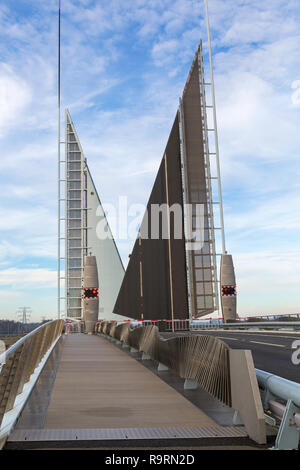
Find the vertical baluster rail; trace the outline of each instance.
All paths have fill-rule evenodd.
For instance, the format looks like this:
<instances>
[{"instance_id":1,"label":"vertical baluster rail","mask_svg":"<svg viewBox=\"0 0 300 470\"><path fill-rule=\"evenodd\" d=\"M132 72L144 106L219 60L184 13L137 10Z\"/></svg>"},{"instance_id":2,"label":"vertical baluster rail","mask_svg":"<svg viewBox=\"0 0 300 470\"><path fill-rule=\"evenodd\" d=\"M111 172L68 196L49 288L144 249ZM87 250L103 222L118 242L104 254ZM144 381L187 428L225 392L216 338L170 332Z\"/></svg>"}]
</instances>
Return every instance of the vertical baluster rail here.
<instances>
[{"instance_id":1,"label":"vertical baluster rail","mask_svg":"<svg viewBox=\"0 0 300 470\"><path fill-rule=\"evenodd\" d=\"M0 356L0 436L1 434L1 427L5 414L13 409L18 395L22 393L25 385L30 381L32 375L50 349L62 334L64 320L55 320L44 324L26 335L19 340Z\"/></svg>"}]
</instances>

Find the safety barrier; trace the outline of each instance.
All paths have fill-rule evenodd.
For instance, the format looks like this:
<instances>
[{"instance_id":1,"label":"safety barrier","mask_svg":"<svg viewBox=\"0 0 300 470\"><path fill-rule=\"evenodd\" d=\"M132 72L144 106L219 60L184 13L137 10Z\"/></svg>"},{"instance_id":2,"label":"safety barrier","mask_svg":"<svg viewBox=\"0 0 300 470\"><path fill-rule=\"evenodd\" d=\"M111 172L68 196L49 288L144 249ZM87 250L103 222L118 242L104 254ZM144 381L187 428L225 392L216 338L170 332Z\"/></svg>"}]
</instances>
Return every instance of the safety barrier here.
<instances>
[{"instance_id":1,"label":"safety barrier","mask_svg":"<svg viewBox=\"0 0 300 470\"><path fill-rule=\"evenodd\" d=\"M65 321L65 333L66 335L72 333L83 333L85 330L85 322L79 319L73 318L66 318Z\"/></svg>"},{"instance_id":2,"label":"safety barrier","mask_svg":"<svg viewBox=\"0 0 300 470\"><path fill-rule=\"evenodd\" d=\"M288 380L261 370L255 369L259 385L263 391L263 404L264 408L271 416L275 417L273 424L275 424L275 419L279 420L280 424L275 443L274 449L283 450L298 449L300 436L300 384Z\"/></svg>"},{"instance_id":3,"label":"safety barrier","mask_svg":"<svg viewBox=\"0 0 300 470\"><path fill-rule=\"evenodd\" d=\"M300 331L300 322L294 321L285 322L283 321L272 321L262 322L264 321L256 322L246 322L238 321L234 323L221 323L223 324L206 323L208 324L202 323L201 324L191 323L190 331L213 330L226 330L230 329L239 330L259 329L264 330L270 330L274 331L279 330L285 330L289 329L295 331Z\"/></svg>"},{"instance_id":4,"label":"safety barrier","mask_svg":"<svg viewBox=\"0 0 300 470\"><path fill-rule=\"evenodd\" d=\"M151 326L149 325L157 326L160 331L170 332L175 331L190 331L190 319L180 319L172 320L166 319L168 320L137 320L115 321L110 322L119 325L125 323L130 323L131 327L136 326ZM97 323L99 324L107 321L101 320Z\"/></svg>"},{"instance_id":5,"label":"safety barrier","mask_svg":"<svg viewBox=\"0 0 300 470\"><path fill-rule=\"evenodd\" d=\"M158 327L153 325L131 327L129 321L119 325L115 322L103 322L96 324L96 333L119 343L124 347L130 347L132 351L144 353L142 358L156 360L159 364L159 370L171 369L178 373L180 377L185 379L186 388L197 388L197 383L205 390L226 405L237 411L249 434L256 442L265 443L266 439L264 424L264 415L254 369L251 352L240 350L232 350L226 344L216 337L205 335L186 334L182 336L164 338L160 336ZM241 394L244 398L247 394L247 405L245 408L245 400L240 399Z\"/></svg>"},{"instance_id":6,"label":"safety barrier","mask_svg":"<svg viewBox=\"0 0 300 470\"><path fill-rule=\"evenodd\" d=\"M32 331L12 345L9 349L0 355L0 442L9 433L11 428L18 417L41 370L49 353L52 349L61 335L64 324L64 320L55 320L46 323Z\"/></svg>"},{"instance_id":7,"label":"safety barrier","mask_svg":"<svg viewBox=\"0 0 300 470\"><path fill-rule=\"evenodd\" d=\"M145 326L154 325L158 327L159 331L168 332L192 331L213 330L226 330L230 329L239 330L248 330L252 329L276 331L277 330L283 330L300 331L300 321L270 321L272 320L264 321L246 321L238 320L232 323L224 323L222 319L212 320L203 320L195 318L196 319L156 320L146 320L132 321L128 320L126 323L131 323L131 327L135 324L137 326ZM116 325L120 324L125 322L115 322Z\"/></svg>"},{"instance_id":8,"label":"safety barrier","mask_svg":"<svg viewBox=\"0 0 300 470\"><path fill-rule=\"evenodd\" d=\"M241 318L239 319L244 320L249 320L251 321L256 320L275 321L288 321L283 319L291 318L295 319L300 320L300 313L293 313L291 314L277 314L261 315L249 316Z\"/></svg>"},{"instance_id":9,"label":"safety barrier","mask_svg":"<svg viewBox=\"0 0 300 470\"><path fill-rule=\"evenodd\" d=\"M182 378L196 380L204 389L213 395L225 404L231 407L230 381L229 368L229 347L221 341L211 336L195 335L164 339L159 334L158 328L153 325L131 329L129 322L118 326L114 323L102 322L100 326L99 332L126 343L130 347L147 354L153 359L171 369L177 371Z\"/></svg>"}]
</instances>

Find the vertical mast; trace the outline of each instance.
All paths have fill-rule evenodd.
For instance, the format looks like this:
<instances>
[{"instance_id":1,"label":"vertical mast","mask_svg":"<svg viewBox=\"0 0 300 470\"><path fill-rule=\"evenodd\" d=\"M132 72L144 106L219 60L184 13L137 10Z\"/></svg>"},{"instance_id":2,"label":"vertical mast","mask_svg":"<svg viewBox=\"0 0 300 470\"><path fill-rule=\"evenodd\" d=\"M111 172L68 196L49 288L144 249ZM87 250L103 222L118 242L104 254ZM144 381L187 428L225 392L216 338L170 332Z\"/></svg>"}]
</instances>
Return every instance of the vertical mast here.
<instances>
[{"instance_id":1,"label":"vertical mast","mask_svg":"<svg viewBox=\"0 0 300 470\"><path fill-rule=\"evenodd\" d=\"M61 279L61 272L60 274L61 266L61 255L60 251L61 233L61 206L60 208L61 202L61 191L60 187L61 183L61 171L60 167L61 163L60 148L60 123L61 125L60 112L60 23L61 19L60 17L61 13L61 9L60 0L59 0L58 7L58 254L57 252L58 260L58 268L57 291L57 315L60 320L60 301Z\"/></svg>"},{"instance_id":2,"label":"vertical mast","mask_svg":"<svg viewBox=\"0 0 300 470\"><path fill-rule=\"evenodd\" d=\"M225 323L229 321L236 320L237 316L236 280L232 256L227 253L225 245L224 223L221 184L220 170L219 153L218 138L216 112L214 81L212 59L211 41L208 8L208 0L205 0L206 18L208 37L208 45L210 69L211 88L213 113L215 143L216 163L218 178L219 205L220 209L220 221L222 237L222 250L220 270L220 289L221 303L223 319Z\"/></svg>"},{"instance_id":3,"label":"vertical mast","mask_svg":"<svg viewBox=\"0 0 300 470\"><path fill-rule=\"evenodd\" d=\"M208 38L208 45L209 57L210 69L211 89L212 99L213 113L214 127L215 141L216 163L218 179L218 189L219 199L220 215L220 219L222 239L222 250L224 255L226 252L225 240L223 208L222 195L221 180L220 169L219 152L217 124L216 109L214 81L212 58L211 41L208 8L208 0L204 0L205 2L206 15L206 19Z\"/></svg>"}]
</instances>

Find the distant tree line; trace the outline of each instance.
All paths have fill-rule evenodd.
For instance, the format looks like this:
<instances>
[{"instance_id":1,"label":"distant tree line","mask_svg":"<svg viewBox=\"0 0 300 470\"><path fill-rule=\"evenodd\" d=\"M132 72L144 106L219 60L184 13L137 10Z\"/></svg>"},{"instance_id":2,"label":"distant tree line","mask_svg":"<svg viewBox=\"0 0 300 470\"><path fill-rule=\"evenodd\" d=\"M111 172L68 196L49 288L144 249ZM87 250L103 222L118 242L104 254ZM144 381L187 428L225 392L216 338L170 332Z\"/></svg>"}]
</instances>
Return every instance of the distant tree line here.
<instances>
[{"instance_id":1,"label":"distant tree line","mask_svg":"<svg viewBox=\"0 0 300 470\"><path fill-rule=\"evenodd\" d=\"M6 320L8 319L4 320L0 320L0 336L3 335L22 335L31 331L44 323L45 323L51 320L44 320L41 322L33 322L24 324L24 323L18 321L10 320Z\"/></svg>"}]
</instances>

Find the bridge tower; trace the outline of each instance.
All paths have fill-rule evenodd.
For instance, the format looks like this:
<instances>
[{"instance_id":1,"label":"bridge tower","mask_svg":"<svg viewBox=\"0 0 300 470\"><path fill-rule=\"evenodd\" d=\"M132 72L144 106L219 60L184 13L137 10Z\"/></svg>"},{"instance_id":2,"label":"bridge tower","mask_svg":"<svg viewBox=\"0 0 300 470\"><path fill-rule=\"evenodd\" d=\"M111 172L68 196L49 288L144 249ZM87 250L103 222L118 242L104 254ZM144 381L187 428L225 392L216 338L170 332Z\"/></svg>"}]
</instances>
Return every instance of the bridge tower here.
<instances>
[{"instance_id":1,"label":"bridge tower","mask_svg":"<svg viewBox=\"0 0 300 470\"><path fill-rule=\"evenodd\" d=\"M64 170L64 186L60 184L60 199L62 203L60 221L62 226L60 240L61 263L64 263L65 317L79 320L83 319L83 298L84 264L85 257L91 254L95 258L96 262L101 293L99 300L99 319L118 319L117 315L113 314L113 308L124 274L124 268L105 214L74 125L68 110L65 111L65 152L64 159L60 163ZM105 238L97 235L97 227L100 222L105 234Z\"/></svg>"},{"instance_id":2,"label":"bridge tower","mask_svg":"<svg viewBox=\"0 0 300 470\"><path fill-rule=\"evenodd\" d=\"M147 206L114 309L115 313L144 320L177 319L201 317L219 310L221 304L225 321L236 318L235 278L232 257L226 253L224 230L217 127L213 84L212 65L210 81L205 78L202 42L199 43L183 92L171 131ZM154 210L158 205L159 219L154 219ZM221 287L218 273L218 264L221 271ZM218 232L222 241L216 240ZM223 286L227 286L228 290L222 290ZM183 227L180 235L179 225ZM220 247L217 253L217 241Z\"/></svg>"}]
</instances>

